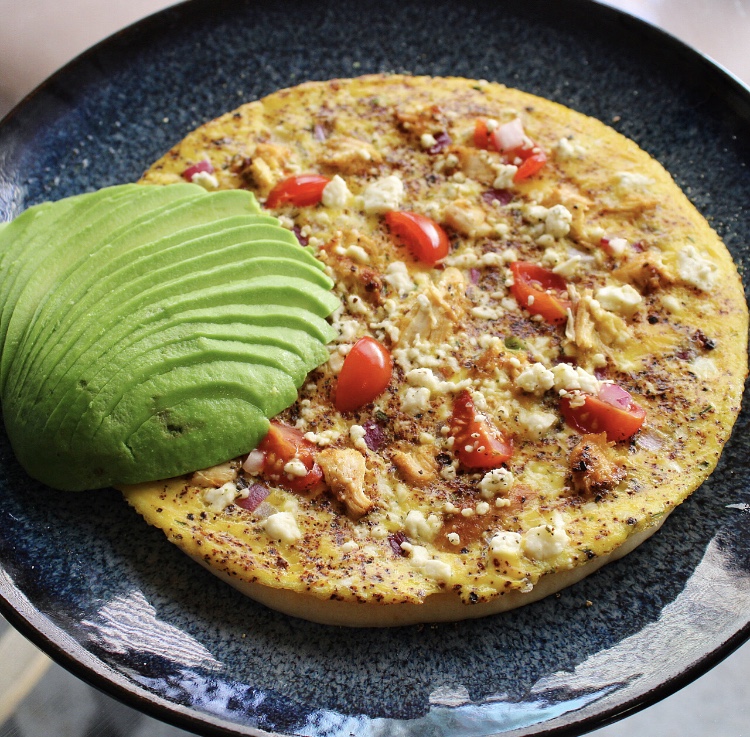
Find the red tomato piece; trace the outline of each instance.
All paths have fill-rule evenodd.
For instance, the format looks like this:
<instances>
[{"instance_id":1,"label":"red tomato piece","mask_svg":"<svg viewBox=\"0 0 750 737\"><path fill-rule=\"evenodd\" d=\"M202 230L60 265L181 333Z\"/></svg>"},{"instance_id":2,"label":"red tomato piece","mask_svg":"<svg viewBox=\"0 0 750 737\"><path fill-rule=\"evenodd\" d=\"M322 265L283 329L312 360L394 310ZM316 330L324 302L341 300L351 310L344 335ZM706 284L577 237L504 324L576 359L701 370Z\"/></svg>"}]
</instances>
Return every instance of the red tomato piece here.
<instances>
[{"instance_id":1,"label":"red tomato piece","mask_svg":"<svg viewBox=\"0 0 750 737\"><path fill-rule=\"evenodd\" d=\"M454 451L463 467L469 469L492 469L500 467L511 457L513 449L512 442L484 416L477 411L468 390L461 390L454 400L453 410L449 425L451 435L454 439Z\"/></svg>"},{"instance_id":2,"label":"red tomato piece","mask_svg":"<svg viewBox=\"0 0 750 737\"><path fill-rule=\"evenodd\" d=\"M385 390L391 380L393 365L391 354L383 345L373 338L366 336L357 341L345 358L337 383L334 402L335 408L341 412L353 411L371 402Z\"/></svg>"},{"instance_id":3,"label":"red tomato piece","mask_svg":"<svg viewBox=\"0 0 750 737\"><path fill-rule=\"evenodd\" d=\"M567 311L570 306L569 302L561 297L561 293L566 291L567 285L565 281L561 276L538 265L527 262L519 261L510 263L509 267L513 275L514 282L511 291L520 306L532 314L539 314L550 324L564 324L567 320Z\"/></svg>"},{"instance_id":4,"label":"red tomato piece","mask_svg":"<svg viewBox=\"0 0 750 737\"><path fill-rule=\"evenodd\" d=\"M532 176L542 169L548 159L545 154L540 148L530 153L519 167L512 180L517 183L526 179Z\"/></svg>"},{"instance_id":5,"label":"red tomato piece","mask_svg":"<svg viewBox=\"0 0 750 737\"><path fill-rule=\"evenodd\" d=\"M487 150L495 148L487 123L485 119L480 118L475 121L474 138L474 144L476 148Z\"/></svg>"},{"instance_id":6,"label":"red tomato piece","mask_svg":"<svg viewBox=\"0 0 750 737\"><path fill-rule=\"evenodd\" d=\"M264 453L264 460L262 474L268 481L295 492L303 492L311 490L323 481L322 469L315 460L316 445L305 439L297 429L273 420L267 434L258 446L258 450ZM301 461L307 471L306 475L293 475L283 471L286 464L295 459Z\"/></svg>"},{"instance_id":7,"label":"red tomato piece","mask_svg":"<svg viewBox=\"0 0 750 737\"><path fill-rule=\"evenodd\" d=\"M414 257L421 262L432 265L449 254L450 242L445 231L439 224L427 217L413 212L401 211L391 211L386 214L385 219L389 228L409 249Z\"/></svg>"},{"instance_id":8,"label":"red tomato piece","mask_svg":"<svg viewBox=\"0 0 750 737\"><path fill-rule=\"evenodd\" d=\"M597 397L586 395L583 404L573 407L571 397L562 397L560 404L560 410L567 423L576 430L583 433L598 433L605 432L609 442L617 442L625 440L633 436L643 424L646 414L645 410L633 400L629 393L617 386L605 384Z\"/></svg>"},{"instance_id":9,"label":"red tomato piece","mask_svg":"<svg viewBox=\"0 0 750 737\"><path fill-rule=\"evenodd\" d=\"M324 188L331 181L326 177L315 174L303 174L290 177L278 183L271 191L266 202L266 207L275 208L286 203L300 207L316 205L321 201Z\"/></svg>"}]
</instances>

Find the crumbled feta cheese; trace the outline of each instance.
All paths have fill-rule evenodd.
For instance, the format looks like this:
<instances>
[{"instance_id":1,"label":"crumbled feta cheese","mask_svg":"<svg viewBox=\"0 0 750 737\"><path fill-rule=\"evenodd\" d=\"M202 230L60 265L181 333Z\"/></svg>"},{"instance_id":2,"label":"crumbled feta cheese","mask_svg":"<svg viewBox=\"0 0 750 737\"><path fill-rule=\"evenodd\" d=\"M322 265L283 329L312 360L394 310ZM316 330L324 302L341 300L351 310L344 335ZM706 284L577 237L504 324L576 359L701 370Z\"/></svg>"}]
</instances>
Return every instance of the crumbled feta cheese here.
<instances>
[{"instance_id":1,"label":"crumbled feta cheese","mask_svg":"<svg viewBox=\"0 0 750 737\"><path fill-rule=\"evenodd\" d=\"M682 305L679 299L673 295L669 294L661 296L661 302L665 309L671 313L676 314L682 311Z\"/></svg>"},{"instance_id":2,"label":"crumbled feta cheese","mask_svg":"<svg viewBox=\"0 0 750 737\"><path fill-rule=\"evenodd\" d=\"M429 149L437 145L437 140L432 134L428 133L423 133L420 139L420 143L423 149Z\"/></svg>"},{"instance_id":3,"label":"crumbled feta cheese","mask_svg":"<svg viewBox=\"0 0 750 737\"><path fill-rule=\"evenodd\" d=\"M455 532L451 532L446 536L449 543L453 545L457 546L461 544L461 542L459 534Z\"/></svg>"},{"instance_id":4,"label":"crumbled feta cheese","mask_svg":"<svg viewBox=\"0 0 750 737\"><path fill-rule=\"evenodd\" d=\"M569 364L562 363L553 367L551 371L554 377L554 387L560 392L568 392L579 390L591 395L597 396L601 388L601 383L596 377L580 367L575 367Z\"/></svg>"},{"instance_id":5,"label":"crumbled feta cheese","mask_svg":"<svg viewBox=\"0 0 750 737\"><path fill-rule=\"evenodd\" d=\"M517 556L521 550L522 537L519 533L507 531L500 531L491 538L489 542L489 552L495 555L508 557Z\"/></svg>"},{"instance_id":6,"label":"crumbled feta cheese","mask_svg":"<svg viewBox=\"0 0 750 737\"><path fill-rule=\"evenodd\" d=\"M467 379L457 382L453 382L441 380L436 376L430 368L417 368L409 371L405 374L406 381L413 386L425 387L431 391L439 394L448 393L455 393L472 385L471 379Z\"/></svg>"},{"instance_id":7,"label":"crumbled feta cheese","mask_svg":"<svg viewBox=\"0 0 750 737\"><path fill-rule=\"evenodd\" d=\"M442 583L448 583L452 577L452 571L449 564L438 559L431 559L429 553L425 547L405 542L401 544L401 548L409 554L411 561L415 568L419 571L426 577Z\"/></svg>"},{"instance_id":8,"label":"crumbled feta cheese","mask_svg":"<svg viewBox=\"0 0 750 737\"><path fill-rule=\"evenodd\" d=\"M366 314L370 312L369 308L365 301L357 295L350 295L346 298L346 302L349 312L352 314Z\"/></svg>"},{"instance_id":9,"label":"crumbled feta cheese","mask_svg":"<svg viewBox=\"0 0 750 737\"><path fill-rule=\"evenodd\" d=\"M395 175L391 175L372 183L364 190L364 209L366 213L371 214L383 213L399 209L400 203L404 193L404 188L402 180Z\"/></svg>"},{"instance_id":10,"label":"crumbled feta cheese","mask_svg":"<svg viewBox=\"0 0 750 737\"><path fill-rule=\"evenodd\" d=\"M430 405L431 391L426 387L408 387L401 402L401 408L405 413L415 415L429 409Z\"/></svg>"},{"instance_id":11,"label":"crumbled feta cheese","mask_svg":"<svg viewBox=\"0 0 750 737\"><path fill-rule=\"evenodd\" d=\"M622 171L616 174L616 187L621 190L644 190L650 185L654 183L653 179L637 172Z\"/></svg>"},{"instance_id":12,"label":"crumbled feta cheese","mask_svg":"<svg viewBox=\"0 0 750 737\"><path fill-rule=\"evenodd\" d=\"M480 493L482 497L488 499L497 495L510 489L514 481L514 477L511 471L504 468L497 468L487 472L482 479L479 484Z\"/></svg>"},{"instance_id":13,"label":"crumbled feta cheese","mask_svg":"<svg viewBox=\"0 0 750 737\"><path fill-rule=\"evenodd\" d=\"M705 292L710 292L714 287L718 272L717 265L702 256L693 245L687 245L680 250L677 257L677 270L680 277L684 282Z\"/></svg>"},{"instance_id":14,"label":"crumbled feta cheese","mask_svg":"<svg viewBox=\"0 0 750 737\"><path fill-rule=\"evenodd\" d=\"M554 558L564 550L570 540L565 530L564 522L560 514L556 513L551 524L537 526L530 529L523 535L521 545L526 556L532 559L542 561Z\"/></svg>"},{"instance_id":15,"label":"crumbled feta cheese","mask_svg":"<svg viewBox=\"0 0 750 737\"><path fill-rule=\"evenodd\" d=\"M370 262L370 256L364 248L358 245L351 245L344 249L343 250L343 255L361 264L366 264Z\"/></svg>"},{"instance_id":16,"label":"crumbled feta cheese","mask_svg":"<svg viewBox=\"0 0 750 737\"><path fill-rule=\"evenodd\" d=\"M362 426L355 424L350 427L349 435L354 447L365 452L367 451L367 445L364 439L367 431Z\"/></svg>"},{"instance_id":17,"label":"crumbled feta cheese","mask_svg":"<svg viewBox=\"0 0 750 737\"><path fill-rule=\"evenodd\" d=\"M322 196L322 204L327 207L337 207L341 208L345 207L351 198L351 194L344 179L340 175L336 174L323 189Z\"/></svg>"},{"instance_id":18,"label":"crumbled feta cheese","mask_svg":"<svg viewBox=\"0 0 750 737\"><path fill-rule=\"evenodd\" d=\"M267 534L273 539L278 540L285 544L290 544L302 539L302 534L295 518L290 512L277 512L267 517L264 523L264 528Z\"/></svg>"},{"instance_id":19,"label":"crumbled feta cheese","mask_svg":"<svg viewBox=\"0 0 750 737\"><path fill-rule=\"evenodd\" d=\"M521 407L518 412L518 421L525 429L531 437L537 439L541 437L554 425L557 420L557 415L539 410L527 410Z\"/></svg>"},{"instance_id":20,"label":"crumbled feta cheese","mask_svg":"<svg viewBox=\"0 0 750 737\"><path fill-rule=\"evenodd\" d=\"M192 176L190 181L194 184L196 184L202 187L208 191L213 191L219 188L219 183L215 175L206 171L198 171Z\"/></svg>"},{"instance_id":21,"label":"crumbled feta cheese","mask_svg":"<svg viewBox=\"0 0 750 737\"><path fill-rule=\"evenodd\" d=\"M410 538L422 540L426 542L431 542L435 537L442 526L442 522L436 514L430 514L427 518L420 510L411 510L407 515L404 524L407 533Z\"/></svg>"},{"instance_id":22,"label":"crumbled feta cheese","mask_svg":"<svg viewBox=\"0 0 750 737\"><path fill-rule=\"evenodd\" d=\"M234 482L228 482L218 488L208 488L203 493L203 498L212 512L221 513L229 506L234 503L236 498L246 498L249 493L247 489L239 490L236 486Z\"/></svg>"},{"instance_id":23,"label":"crumbled feta cheese","mask_svg":"<svg viewBox=\"0 0 750 737\"><path fill-rule=\"evenodd\" d=\"M508 189L514 186L514 178L518 170L518 167L514 165L499 164L495 169L496 173L496 177L493 182L493 188L498 189Z\"/></svg>"},{"instance_id":24,"label":"crumbled feta cheese","mask_svg":"<svg viewBox=\"0 0 750 737\"><path fill-rule=\"evenodd\" d=\"M340 432L335 430L325 430L320 433L308 432L304 434L304 438L310 442L314 443L320 447L326 447L337 441L340 436Z\"/></svg>"},{"instance_id":25,"label":"crumbled feta cheese","mask_svg":"<svg viewBox=\"0 0 750 737\"><path fill-rule=\"evenodd\" d=\"M616 237L609 239L608 243L608 247L611 252L614 256L621 256L625 251L628 245L627 239Z\"/></svg>"},{"instance_id":26,"label":"crumbled feta cheese","mask_svg":"<svg viewBox=\"0 0 750 737\"><path fill-rule=\"evenodd\" d=\"M579 157L585 153L585 149L580 143L576 142L570 137L562 137L557 143L554 150L557 158L561 160L567 160Z\"/></svg>"},{"instance_id":27,"label":"crumbled feta cheese","mask_svg":"<svg viewBox=\"0 0 750 737\"><path fill-rule=\"evenodd\" d=\"M308 470L303 462L297 458L293 458L284 465L283 472L289 477L303 477L308 474Z\"/></svg>"},{"instance_id":28,"label":"crumbled feta cheese","mask_svg":"<svg viewBox=\"0 0 750 737\"><path fill-rule=\"evenodd\" d=\"M546 233L557 239L564 237L569 233L572 221L572 215L568 209L561 203L550 208L545 218L545 229Z\"/></svg>"},{"instance_id":29,"label":"crumbled feta cheese","mask_svg":"<svg viewBox=\"0 0 750 737\"><path fill-rule=\"evenodd\" d=\"M713 358L706 356L697 356L692 363L691 370L697 378L703 381L707 381L718 376L719 370Z\"/></svg>"},{"instance_id":30,"label":"crumbled feta cheese","mask_svg":"<svg viewBox=\"0 0 750 737\"><path fill-rule=\"evenodd\" d=\"M629 315L635 311L642 300L641 296L637 290L629 284L621 286L608 285L599 289L595 294L596 299L604 309L620 314Z\"/></svg>"},{"instance_id":31,"label":"crumbled feta cheese","mask_svg":"<svg viewBox=\"0 0 750 737\"><path fill-rule=\"evenodd\" d=\"M341 549L342 553L350 553L355 551L359 549L358 543L352 540L346 542L341 545Z\"/></svg>"},{"instance_id":32,"label":"crumbled feta cheese","mask_svg":"<svg viewBox=\"0 0 750 737\"><path fill-rule=\"evenodd\" d=\"M541 205L529 204L524 209L523 216L529 223L540 223L545 221L548 215L549 209Z\"/></svg>"},{"instance_id":33,"label":"crumbled feta cheese","mask_svg":"<svg viewBox=\"0 0 750 737\"><path fill-rule=\"evenodd\" d=\"M477 503L476 507L476 511L477 515L484 515L488 513L490 509L490 505L487 502L483 501Z\"/></svg>"},{"instance_id":34,"label":"crumbled feta cheese","mask_svg":"<svg viewBox=\"0 0 750 737\"><path fill-rule=\"evenodd\" d=\"M554 386L555 378L554 374L541 363L537 362L529 365L518 375L515 381L516 386L529 393L540 395L550 389Z\"/></svg>"},{"instance_id":35,"label":"crumbled feta cheese","mask_svg":"<svg viewBox=\"0 0 750 737\"><path fill-rule=\"evenodd\" d=\"M405 263L401 261L394 261L388 265L383 279L396 291L402 296L407 293L415 289L415 284L410 277L408 269Z\"/></svg>"}]
</instances>

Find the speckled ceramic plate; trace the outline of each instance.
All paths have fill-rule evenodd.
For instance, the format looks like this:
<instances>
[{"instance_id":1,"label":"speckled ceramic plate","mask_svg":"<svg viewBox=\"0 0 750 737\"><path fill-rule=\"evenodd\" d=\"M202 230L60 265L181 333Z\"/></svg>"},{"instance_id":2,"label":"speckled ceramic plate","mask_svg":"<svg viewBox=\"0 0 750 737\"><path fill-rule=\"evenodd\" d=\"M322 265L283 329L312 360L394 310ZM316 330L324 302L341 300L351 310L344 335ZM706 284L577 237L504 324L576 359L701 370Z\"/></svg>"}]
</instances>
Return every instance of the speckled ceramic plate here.
<instances>
[{"instance_id":1,"label":"speckled ceramic plate","mask_svg":"<svg viewBox=\"0 0 750 737\"><path fill-rule=\"evenodd\" d=\"M748 413L745 409L715 475L670 517L662 531L632 554L557 596L502 616L445 626L353 631L318 626L279 615L249 601L189 561L156 530L147 528L114 491L79 495L58 493L33 483L20 470L4 440L0 438L0 608L13 624L74 673L144 711L190 730L217 735L295 734L324 737L419 735L446 737L581 733L661 698L699 675L750 636L750 509ZM399 0L204 1L177 6L109 39L59 72L0 124L0 218L7 219L33 203L137 178L149 163L195 126L250 99L300 81L391 70L493 79L548 97L613 124L661 161L721 234L740 265L749 255L750 229L750 93L727 74L675 40L631 18L587 1Z\"/></svg>"}]
</instances>

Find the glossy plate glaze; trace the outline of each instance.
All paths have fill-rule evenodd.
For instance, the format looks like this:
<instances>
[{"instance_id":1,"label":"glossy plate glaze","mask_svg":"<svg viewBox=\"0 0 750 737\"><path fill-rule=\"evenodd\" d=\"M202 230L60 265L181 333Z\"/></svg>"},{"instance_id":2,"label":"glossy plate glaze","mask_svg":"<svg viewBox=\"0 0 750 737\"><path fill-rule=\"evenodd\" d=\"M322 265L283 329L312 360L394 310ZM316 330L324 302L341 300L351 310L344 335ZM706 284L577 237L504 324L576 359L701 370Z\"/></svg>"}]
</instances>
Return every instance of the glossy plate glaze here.
<instances>
[{"instance_id":1,"label":"glossy plate glaze","mask_svg":"<svg viewBox=\"0 0 750 737\"><path fill-rule=\"evenodd\" d=\"M189 730L214 735L406 736L477 737L485 735L580 734L656 701L702 673L750 636L750 508L748 410L744 411L715 475L670 517L662 531L632 554L555 597L502 616L450 625L352 631L318 626L277 614L249 601L195 565L130 510L117 493L63 494L35 485L19 469L4 439L0 439L0 608L12 623L74 673L144 711ZM548 2L337 0L270 2L199 0L165 11L113 37L63 69L0 124L0 219L7 219L33 203L138 178L147 165L194 127L246 101L304 80L390 71L493 79L550 98L610 123L661 161L716 228L742 267L750 245L750 93L740 83L671 37L608 8L586 1Z\"/></svg>"}]
</instances>

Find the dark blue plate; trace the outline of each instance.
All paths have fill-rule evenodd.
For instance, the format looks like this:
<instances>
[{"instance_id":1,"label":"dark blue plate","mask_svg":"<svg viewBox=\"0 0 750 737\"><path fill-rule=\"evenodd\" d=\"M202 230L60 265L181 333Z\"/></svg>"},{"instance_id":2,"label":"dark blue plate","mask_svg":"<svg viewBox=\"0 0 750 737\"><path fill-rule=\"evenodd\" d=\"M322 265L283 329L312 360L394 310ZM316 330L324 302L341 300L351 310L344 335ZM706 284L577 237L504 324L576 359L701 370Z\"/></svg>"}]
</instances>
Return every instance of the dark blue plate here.
<instances>
[{"instance_id":1,"label":"dark blue plate","mask_svg":"<svg viewBox=\"0 0 750 737\"><path fill-rule=\"evenodd\" d=\"M750 636L750 511L748 411L744 411L715 475L668 519L663 530L629 556L556 596L506 615L452 625L354 631L319 626L274 613L246 599L198 567L134 514L115 492L64 495L32 483L18 467L4 440L0 440L0 609L14 625L78 676L154 716L204 734L397 735L464 737L497 734L573 734L592 729L660 699L704 672ZM586 0L517 2L484 0L241 1L198 0L167 10L105 41L55 75L0 123L0 218L7 219L33 203L138 178L147 165L197 125L245 101L304 80L390 71L488 78L550 98L614 125L662 162L719 232L741 266L747 257L750 239L750 92L726 73L674 39L634 19Z\"/></svg>"}]
</instances>

